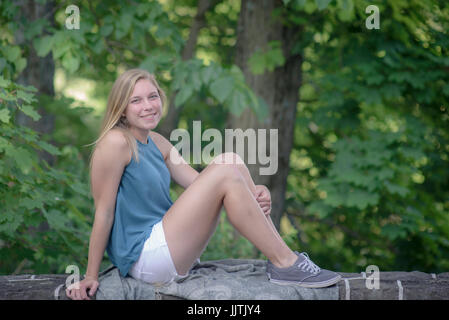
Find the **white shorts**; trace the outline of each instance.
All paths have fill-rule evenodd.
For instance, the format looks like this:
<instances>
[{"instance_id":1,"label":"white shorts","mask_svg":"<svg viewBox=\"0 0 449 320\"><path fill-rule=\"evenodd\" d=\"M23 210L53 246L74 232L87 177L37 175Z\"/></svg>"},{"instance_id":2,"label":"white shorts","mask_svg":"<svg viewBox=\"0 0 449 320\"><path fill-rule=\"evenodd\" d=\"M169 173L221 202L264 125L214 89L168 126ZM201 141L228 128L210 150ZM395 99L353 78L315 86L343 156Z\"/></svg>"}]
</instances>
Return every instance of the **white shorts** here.
<instances>
[{"instance_id":1,"label":"white shorts","mask_svg":"<svg viewBox=\"0 0 449 320\"><path fill-rule=\"evenodd\" d=\"M159 285L168 283L178 278L181 278L186 276L179 276L176 270L168 248L161 220L160 222L154 225L149 238L145 242L140 256L136 262L132 266L129 271L129 274L134 278L152 284Z\"/></svg>"}]
</instances>

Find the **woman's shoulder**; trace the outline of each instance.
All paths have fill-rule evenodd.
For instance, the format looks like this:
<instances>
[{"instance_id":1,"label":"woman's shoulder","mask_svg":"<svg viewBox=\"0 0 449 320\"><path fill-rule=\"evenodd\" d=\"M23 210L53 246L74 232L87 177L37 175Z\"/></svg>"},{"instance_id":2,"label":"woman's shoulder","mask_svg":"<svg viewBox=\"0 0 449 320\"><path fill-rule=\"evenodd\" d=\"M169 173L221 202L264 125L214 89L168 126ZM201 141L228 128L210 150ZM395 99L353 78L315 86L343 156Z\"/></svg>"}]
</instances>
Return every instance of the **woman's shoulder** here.
<instances>
[{"instance_id":1,"label":"woman's shoulder","mask_svg":"<svg viewBox=\"0 0 449 320\"><path fill-rule=\"evenodd\" d=\"M119 129L110 129L105 135L99 142L98 145L108 146L121 149L128 146L128 142L123 131Z\"/></svg>"},{"instance_id":2,"label":"woman's shoulder","mask_svg":"<svg viewBox=\"0 0 449 320\"><path fill-rule=\"evenodd\" d=\"M170 151L172 146L170 142L162 135L156 132L152 131L150 131L150 137L152 140L156 145L164 157L164 159L166 159L168 154Z\"/></svg>"},{"instance_id":3,"label":"woman's shoulder","mask_svg":"<svg viewBox=\"0 0 449 320\"><path fill-rule=\"evenodd\" d=\"M100 154L102 154L108 158L118 160L117 156L118 157L123 159L125 163L129 163L131 159L131 150L128 143L124 133L119 129L112 129L106 133L96 145L95 151L101 151Z\"/></svg>"}]
</instances>

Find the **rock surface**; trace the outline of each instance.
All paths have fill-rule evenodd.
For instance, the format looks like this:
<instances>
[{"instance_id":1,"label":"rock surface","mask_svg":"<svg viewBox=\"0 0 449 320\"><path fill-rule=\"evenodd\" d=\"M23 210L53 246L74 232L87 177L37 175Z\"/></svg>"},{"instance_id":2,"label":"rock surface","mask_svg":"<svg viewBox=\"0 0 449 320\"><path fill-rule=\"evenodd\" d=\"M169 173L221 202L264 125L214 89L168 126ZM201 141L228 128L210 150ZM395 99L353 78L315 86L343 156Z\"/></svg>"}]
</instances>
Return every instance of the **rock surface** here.
<instances>
[{"instance_id":1,"label":"rock surface","mask_svg":"<svg viewBox=\"0 0 449 320\"><path fill-rule=\"evenodd\" d=\"M437 274L430 274L416 271L410 272L379 272L378 283L373 274L357 273L340 273L343 279L333 288L337 294L331 296L327 295L319 296L320 289L307 289L301 288L302 293L310 291L310 295L302 294L299 299L318 299L361 300L449 300L449 272ZM178 284L171 285L162 290L127 277L123 278L115 276L126 291L131 282L140 287L133 291L139 291L138 299L186 299L203 296L195 294L195 286L201 282L194 282L202 277L203 285L197 290L203 292L216 283L226 291L227 282L232 286L229 279L237 278L235 282L245 282L246 288L253 283L255 287L259 288L261 283L266 285L263 273L265 262L258 260L227 259L214 262L203 262L194 268L191 278L182 281ZM66 300L65 287L69 274L42 274L40 275L16 275L0 276L0 300ZM110 285L108 276L117 269L111 268L104 272L100 280L100 287ZM278 299L279 295L270 295L266 293L263 297L244 297L250 299ZM189 295L175 295L180 292L179 288L190 284ZM279 286L270 284L273 290L290 290L289 286ZM233 299L234 295L228 296L218 293L217 299ZM126 294L112 298L128 299L134 295ZM238 278L241 270L246 270L245 278ZM109 298L104 293L101 299ZM219 269L220 265L226 268Z\"/></svg>"}]
</instances>

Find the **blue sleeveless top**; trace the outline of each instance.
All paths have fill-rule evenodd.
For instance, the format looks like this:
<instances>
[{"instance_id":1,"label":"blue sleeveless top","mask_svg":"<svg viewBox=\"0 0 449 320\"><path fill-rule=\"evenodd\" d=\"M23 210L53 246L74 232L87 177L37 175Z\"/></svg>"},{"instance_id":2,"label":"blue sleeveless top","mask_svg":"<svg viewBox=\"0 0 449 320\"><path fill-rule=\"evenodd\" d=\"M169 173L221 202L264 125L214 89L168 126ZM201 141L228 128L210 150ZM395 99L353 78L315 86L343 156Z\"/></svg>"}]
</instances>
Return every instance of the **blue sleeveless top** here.
<instances>
[{"instance_id":1,"label":"blue sleeveless top","mask_svg":"<svg viewBox=\"0 0 449 320\"><path fill-rule=\"evenodd\" d=\"M149 238L153 226L160 221L173 203L169 195L170 183L170 173L164 161L163 155L149 136L146 145L136 139L139 157L139 163L133 157L129 164L125 167L117 193L114 220L107 247L107 253L110 260L119 269L121 276L126 276L131 266L136 262L140 255L145 241Z\"/></svg>"}]
</instances>

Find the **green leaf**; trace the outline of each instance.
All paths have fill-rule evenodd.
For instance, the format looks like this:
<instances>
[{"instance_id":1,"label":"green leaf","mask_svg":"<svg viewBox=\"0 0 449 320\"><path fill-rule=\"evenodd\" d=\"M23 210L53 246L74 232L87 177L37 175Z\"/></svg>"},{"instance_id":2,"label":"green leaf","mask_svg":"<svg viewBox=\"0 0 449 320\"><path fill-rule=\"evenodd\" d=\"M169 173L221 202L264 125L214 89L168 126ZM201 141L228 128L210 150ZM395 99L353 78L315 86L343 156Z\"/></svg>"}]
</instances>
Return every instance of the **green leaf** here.
<instances>
[{"instance_id":1,"label":"green leaf","mask_svg":"<svg viewBox=\"0 0 449 320\"><path fill-rule=\"evenodd\" d=\"M268 44L270 48L265 52L261 52L260 50L256 50L249 59L248 61L250 68L251 72L256 75L262 74L267 70L271 72L278 66L282 66L285 62L285 58L282 51L281 44L279 41L273 41Z\"/></svg>"},{"instance_id":2,"label":"green leaf","mask_svg":"<svg viewBox=\"0 0 449 320\"><path fill-rule=\"evenodd\" d=\"M70 184L70 186L73 190L79 194L86 196L89 196L90 193L87 185L83 184L80 183L75 181L75 182Z\"/></svg>"},{"instance_id":3,"label":"green leaf","mask_svg":"<svg viewBox=\"0 0 449 320\"><path fill-rule=\"evenodd\" d=\"M245 101L246 102L245 96L240 90L236 89L237 90L233 90L229 98L230 99L226 99L226 104L231 113L236 116L240 116L240 115L244 110L246 107Z\"/></svg>"},{"instance_id":4,"label":"green leaf","mask_svg":"<svg viewBox=\"0 0 449 320\"><path fill-rule=\"evenodd\" d=\"M351 21L354 15L354 4L352 0L338 0L338 4L340 8L338 15L341 21Z\"/></svg>"},{"instance_id":5,"label":"green leaf","mask_svg":"<svg viewBox=\"0 0 449 320\"><path fill-rule=\"evenodd\" d=\"M345 195L339 193L333 192L327 192L327 195L325 199L323 200L325 204L326 204L332 207L337 207L344 204L345 202Z\"/></svg>"},{"instance_id":6,"label":"green leaf","mask_svg":"<svg viewBox=\"0 0 449 320\"><path fill-rule=\"evenodd\" d=\"M224 76L215 80L210 86L210 90L213 96L221 103L223 103L231 93L234 85L232 77L228 76Z\"/></svg>"},{"instance_id":7,"label":"green leaf","mask_svg":"<svg viewBox=\"0 0 449 320\"><path fill-rule=\"evenodd\" d=\"M33 107L30 105L22 105L20 108L23 113L30 117L35 121L38 121L41 117L41 115L35 111L34 107Z\"/></svg>"},{"instance_id":8,"label":"green leaf","mask_svg":"<svg viewBox=\"0 0 449 320\"><path fill-rule=\"evenodd\" d=\"M47 220L48 223L52 229L60 231L67 231L69 230L67 226L66 225L69 221L69 220L66 215L65 215L61 212L54 209L52 209L49 211L43 210L44 215Z\"/></svg>"},{"instance_id":9,"label":"green leaf","mask_svg":"<svg viewBox=\"0 0 449 320\"><path fill-rule=\"evenodd\" d=\"M17 229L23 221L23 215L17 212L12 211L8 210L3 210L2 213L0 223L0 233L3 233L10 237L14 236Z\"/></svg>"},{"instance_id":10,"label":"green leaf","mask_svg":"<svg viewBox=\"0 0 449 320\"><path fill-rule=\"evenodd\" d=\"M21 53L20 48L21 47L15 46L7 46L2 49L2 50L6 59L9 61L13 62L17 60L20 56Z\"/></svg>"},{"instance_id":11,"label":"green leaf","mask_svg":"<svg viewBox=\"0 0 449 320\"><path fill-rule=\"evenodd\" d=\"M63 56L66 52L70 51L71 47L71 46L70 42L64 41L59 41L53 46L52 51L53 59L58 59Z\"/></svg>"},{"instance_id":12,"label":"green leaf","mask_svg":"<svg viewBox=\"0 0 449 320\"><path fill-rule=\"evenodd\" d=\"M384 79L384 77L382 74L378 73L369 73L365 78L367 84L370 85L377 85L382 83Z\"/></svg>"},{"instance_id":13,"label":"green leaf","mask_svg":"<svg viewBox=\"0 0 449 320\"><path fill-rule=\"evenodd\" d=\"M106 37L110 35L114 29L113 25L109 24L105 25L103 25L100 30L100 33L102 37Z\"/></svg>"},{"instance_id":14,"label":"green leaf","mask_svg":"<svg viewBox=\"0 0 449 320\"><path fill-rule=\"evenodd\" d=\"M418 161L425 157L425 155L421 150L421 149L409 147L401 147L400 146L399 151L404 157L412 159L416 161Z\"/></svg>"},{"instance_id":15,"label":"green leaf","mask_svg":"<svg viewBox=\"0 0 449 320\"><path fill-rule=\"evenodd\" d=\"M10 145L10 142L7 142L9 141L1 137L0 138L0 151L4 150L4 149Z\"/></svg>"},{"instance_id":16,"label":"green leaf","mask_svg":"<svg viewBox=\"0 0 449 320\"><path fill-rule=\"evenodd\" d=\"M52 155L60 155L61 153L61 151L56 147L44 141L38 141L37 144L43 149Z\"/></svg>"},{"instance_id":17,"label":"green leaf","mask_svg":"<svg viewBox=\"0 0 449 320\"><path fill-rule=\"evenodd\" d=\"M75 57L69 52L65 54L62 60L62 63L63 67L67 69L70 73L74 73L79 67L79 63L80 63L79 59Z\"/></svg>"},{"instance_id":18,"label":"green leaf","mask_svg":"<svg viewBox=\"0 0 449 320\"><path fill-rule=\"evenodd\" d=\"M320 201L316 201L307 207L307 209L309 212L318 214L318 217L322 219L323 219L329 216L329 215L332 211L332 207L329 206L324 203L325 202Z\"/></svg>"},{"instance_id":19,"label":"green leaf","mask_svg":"<svg viewBox=\"0 0 449 320\"><path fill-rule=\"evenodd\" d=\"M217 73L217 69L216 65L211 65L209 66L203 67L203 69L201 71L201 77L203 84L208 85L211 81L212 80L214 75Z\"/></svg>"},{"instance_id":20,"label":"green leaf","mask_svg":"<svg viewBox=\"0 0 449 320\"><path fill-rule=\"evenodd\" d=\"M270 49L269 51L265 53L265 63L266 67L269 71L273 71L276 67L284 65L285 61L285 59L282 51L281 44L279 41L274 41L269 44L270 45Z\"/></svg>"},{"instance_id":21,"label":"green leaf","mask_svg":"<svg viewBox=\"0 0 449 320\"><path fill-rule=\"evenodd\" d=\"M409 192L409 189L406 188L396 184L391 183L385 180L384 185L388 191L392 194L397 194L401 196L402 197L406 196Z\"/></svg>"},{"instance_id":22,"label":"green leaf","mask_svg":"<svg viewBox=\"0 0 449 320\"><path fill-rule=\"evenodd\" d=\"M248 61L249 66L251 71L254 75L260 75L264 73L265 71L265 59L264 55L260 51L256 51L256 52L252 54Z\"/></svg>"},{"instance_id":23,"label":"green leaf","mask_svg":"<svg viewBox=\"0 0 449 320\"><path fill-rule=\"evenodd\" d=\"M245 77L241 69L236 65L232 65L232 66L230 69L230 74L232 75L236 82L237 82L242 85L246 84L245 83Z\"/></svg>"},{"instance_id":24,"label":"green leaf","mask_svg":"<svg viewBox=\"0 0 449 320\"><path fill-rule=\"evenodd\" d=\"M10 113L8 109L1 109L0 112L0 121L4 122L5 123L9 123L10 119Z\"/></svg>"},{"instance_id":25,"label":"green leaf","mask_svg":"<svg viewBox=\"0 0 449 320\"><path fill-rule=\"evenodd\" d=\"M10 145L11 146L6 146L5 151L7 155L8 156L14 160L19 168L24 174L28 174L30 171L33 165L33 156L25 149L21 147L18 147Z\"/></svg>"},{"instance_id":26,"label":"green leaf","mask_svg":"<svg viewBox=\"0 0 449 320\"><path fill-rule=\"evenodd\" d=\"M156 69L156 62L153 56L151 55L149 55L143 60L139 66L139 67L148 71L151 73L154 73Z\"/></svg>"},{"instance_id":27,"label":"green leaf","mask_svg":"<svg viewBox=\"0 0 449 320\"><path fill-rule=\"evenodd\" d=\"M251 92L247 94L249 94L251 103L250 106L252 107L256 114L258 118L258 120L262 122L264 120L268 117L269 111L269 107L268 105L262 97L258 96L256 97L256 101L254 101L254 94Z\"/></svg>"},{"instance_id":28,"label":"green leaf","mask_svg":"<svg viewBox=\"0 0 449 320\"><path fill-rule=\"evenodd\" d=\"M194 71L190 74L189 78L190 77L189 81L190 81L194 89L194 90L199 91L201 88L202 84L200 76L200 72Z\"/></svg>"},{"instance_id":29,"label":"green leaf","mask_svg":"<svg viewBox=\"0 0 449 320\"><path fill-rule=\"evenodd\" d=\"M365 209L365 208L370 205L374 205L373 206L377 204L379 200L379 196L377 193L369 192L360 189L356 189L356 190L349 192L347 197L346 200L346 205L349 207L355 207L361 210Z\"/></svg>"},{"instance_id":30,"label":"green leaf","mask_svg":"<svg viewBox=\"0 0 449 320\"><path fill-rule=\"evenodd\" d=\"M405 230L400 226L396 225L388 224L384 226L383 226L381 230L381 234L387 237L391 240L394 240L398 238L405 238L407 234Z\"/></svg>"},{"instance_id":31,"label":"green leaf","mask_svg":"<svg viewBox=\"0 0 449 320\"><path fill-rule=\"evenodd\" d=\"M34 97L34 95L25 91L18 89L17 92L17 98L21 99L27 103L30 103L36 100Z\"/></svg>"},{"instance_id":32,"label":"green leaf","mask_svg":"<svg viewBox=\"0 0 449 320\"><path fill-rule=\"evenodd\" d=\"M37 55L40 57L45 57L49 53L52 48L53 44L53 37L51 36L43 36L45 37L34 39L33 44L36 50Z\"/></svg>"},{"instance_id":33,"label":"green leaf","mask_svg":"<svg viewBox=\"0 0 449 320\"><path fill-rule=\"evenodd\" d=\"M185 103L191 96L193 92L193 90L191 86L186 85L181 88L181 90L176 94L175 101L175 106L178 107Z\"/></svg>"},{"instance_id":34,"label":"green leaf","mask_svg":"<svg viewBox=\"0 0 449 320\"><path fill-rule=\"evenodd\" d=\"M384 167L382 167L377 173L377 178L382 181L383 180L390 179L394 177L394 172L392 169Z\"/></svg>"},{"instance_id":35,"label":"green leaf","mask_svg":"<svg viewBox=\"0 0 449 320\"><path fill-rule=\"evenodd\" d=\"M23 207L28 210L31 210L36 208L43 209L43 205L44 203L39 199L38 199L26 197L22 199L21 199L19 203L19 206Z\"/></svg>"},{"instance_id":36,"label":"green leaf","mask_svg":"<svg viewBox=\"0 0 449 320\"><path fill-rule=\"evenodd\" d=\"M302 9L306 4L306 0L294 0L294 1L293 5L295 9Z\"/></svg>"},{"instance_id":37,"label":"green leaf","mask_svg":"<svg viewBox=\"0 0 449 320\"><path fill-rule=\"evenodd\" d=\"M326 9L331 1L332 0L315 0L316 5L319 10L323 10Z\"/></svg>"},{"instance_id":38,"label":"green leaf","mask_svg":"<svg viewBox=\"0 0 449 320\"><path fill-rule=\"evenodd\" d=\"M27 60L24 58L20 58L15 61L14 62L15 67L17 72L22 72L25 68L27 64Z\"/></svg>"},{"instance_id":39,"label":"green leaf","mask_svg":"<svg viewBox=\"0 0 449 320\"><path fill-rule=\"evenodd\" d=\"M0 74L0 87L4 87L4 88L9 86L11 83L11 81L7 79L3 78L2 74L1 76Z\"/></svg>"}]
</instances>

